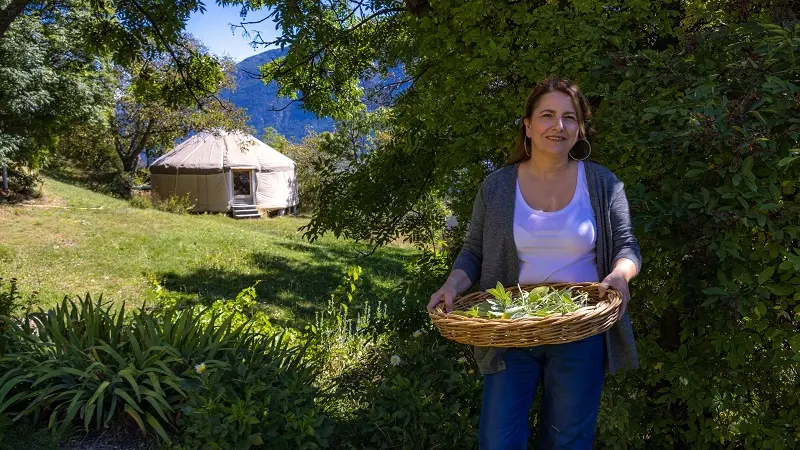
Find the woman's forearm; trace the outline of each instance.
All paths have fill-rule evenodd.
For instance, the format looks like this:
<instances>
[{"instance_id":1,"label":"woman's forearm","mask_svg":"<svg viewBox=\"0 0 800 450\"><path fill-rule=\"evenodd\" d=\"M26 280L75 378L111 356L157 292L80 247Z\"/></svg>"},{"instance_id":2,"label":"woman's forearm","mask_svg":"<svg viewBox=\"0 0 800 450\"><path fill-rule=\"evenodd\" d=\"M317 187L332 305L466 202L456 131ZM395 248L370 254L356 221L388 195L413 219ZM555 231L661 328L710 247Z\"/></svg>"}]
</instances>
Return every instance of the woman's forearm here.
<instances>
[{"instance_id":1,"label":"woman's forearm","mask_svg":"<svg viewBox=\"0 0 800 450\"><path fill-rule=\"evenodd\" d=\"M457 295L467 290L471 287L473 283L468 276L464 270L458 269L454 269L450 274L448 278L444 284L449 284L455 291Z\"/></svg>"},{"instance_id":2,"label":"woman's forearm","mask_svg":"<svg viewBox=\"0 0 800 450\"><path fill-rule=\"evenodd\" d=\"M624 277L625 281L629 283L631 279L637 275L637 268L635 263L631 260L625 257L618 259L614 267L613 272L616 272L620 274Z\"/></svg>"}]
</instances>

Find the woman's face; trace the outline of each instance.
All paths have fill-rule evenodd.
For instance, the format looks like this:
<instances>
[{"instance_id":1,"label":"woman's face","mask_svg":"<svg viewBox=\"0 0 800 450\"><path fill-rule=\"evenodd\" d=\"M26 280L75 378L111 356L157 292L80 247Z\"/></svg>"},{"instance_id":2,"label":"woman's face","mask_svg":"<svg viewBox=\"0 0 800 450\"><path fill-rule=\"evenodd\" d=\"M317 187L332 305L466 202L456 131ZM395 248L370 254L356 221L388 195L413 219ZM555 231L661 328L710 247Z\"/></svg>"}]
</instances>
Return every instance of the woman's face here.
<instances>
[{"instance_id":1,"label":"woman's face","mask_svg":"<svg viewBox=\"0 0 800 450\"><path fill-rule=\"evenodd\" d=\"M531 116L525 119L526 134L531 140L532 147L531 151L542 152L555 156L562 156L567 157L568 153L576 142L579 136L580 125L577 112L569 96L561 92L555 91L543 95L539 100Z\"/></svg>"}]
</instances>

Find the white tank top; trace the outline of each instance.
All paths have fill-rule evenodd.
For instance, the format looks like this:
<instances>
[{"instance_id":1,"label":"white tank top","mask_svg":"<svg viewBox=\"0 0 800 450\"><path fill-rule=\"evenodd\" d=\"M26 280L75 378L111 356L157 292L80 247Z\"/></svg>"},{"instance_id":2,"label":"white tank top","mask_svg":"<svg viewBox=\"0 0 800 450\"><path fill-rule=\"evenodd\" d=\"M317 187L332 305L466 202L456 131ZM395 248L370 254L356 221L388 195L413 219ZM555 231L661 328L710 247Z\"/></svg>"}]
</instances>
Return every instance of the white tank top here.
<instances>
[{"instance_id":1,"label":"white tank top","mask_svg":"<svg viewBox=\"0 0 800 450\"><path fill-rule=\"evenodd\" d=\"M583 162L579 161L577 183L574 195L569 204L563 209L552 212L539 211L530 207L524 199L517 181L514 214L514 238L520 262L519 284L528 284L550 282L599 282L595 251L597 230L594 213L590 201Z\"/></svg>"}]
</instances>

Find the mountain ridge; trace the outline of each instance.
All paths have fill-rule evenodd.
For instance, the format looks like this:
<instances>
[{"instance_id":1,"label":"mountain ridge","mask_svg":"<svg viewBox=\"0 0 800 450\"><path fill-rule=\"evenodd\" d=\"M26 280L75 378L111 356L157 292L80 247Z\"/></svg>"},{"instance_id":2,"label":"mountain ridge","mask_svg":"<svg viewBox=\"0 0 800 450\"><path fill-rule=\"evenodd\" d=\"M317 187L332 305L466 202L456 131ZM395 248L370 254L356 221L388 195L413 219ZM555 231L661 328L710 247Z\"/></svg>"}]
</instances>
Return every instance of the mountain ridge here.
<instances>
[{"instance_id":1,"label":"mountain ridge","mask_svg":"<svg viewBox=\"0 0 800 450\"><path fill-rule=\"evenodd\" d=\"M299 103L289 103L292 101L278 96L278 84L274 81L266 84L254 74L258 74L260 66L286 54L288 50L272 49L247 58L236 64L236 72L235 76L236 86L235 90L226 90L222 92L222 98L229 100L236 106L245 109L250 116L249 125L254 128L257 137L263 134L264 128L271 127L292 142L299 142L306 135L309 128L317 132L333 130L333 121L329 118L321 118L312 113L305 111Z\"/></svg>"}]
</instances>

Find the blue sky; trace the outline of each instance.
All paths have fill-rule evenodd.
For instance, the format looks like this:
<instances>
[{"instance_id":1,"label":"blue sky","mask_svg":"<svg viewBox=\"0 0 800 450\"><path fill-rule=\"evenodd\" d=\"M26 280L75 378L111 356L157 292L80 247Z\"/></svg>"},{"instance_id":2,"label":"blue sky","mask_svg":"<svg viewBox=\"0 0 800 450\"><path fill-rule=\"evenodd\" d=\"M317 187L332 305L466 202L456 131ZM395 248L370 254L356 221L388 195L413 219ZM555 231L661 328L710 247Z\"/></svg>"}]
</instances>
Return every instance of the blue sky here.
<instances>
[{"instance_id":1,"label":"blue sky","mask_svg":"<svg viewBox=\"0 0 800 450\"><path fill-rule=\"evenodd\" d=\"M220 7L211 0L206 2L206 10L204 14L195 13L190 16L186 30L204 43L213 54L230 56L237 62L267 50L267 48L261 47L254 49L248 44L251 39L243 37L241 28L232 33L230 23L238 24L242 20L239 15L240 7ZM273 22L268 21L261 24L251 26L262 33L264 40L273 40L278 33ZM268 11L249 12L246 20L251 21L259 20L267 15Z\"/></svg>"}]
</instances>

